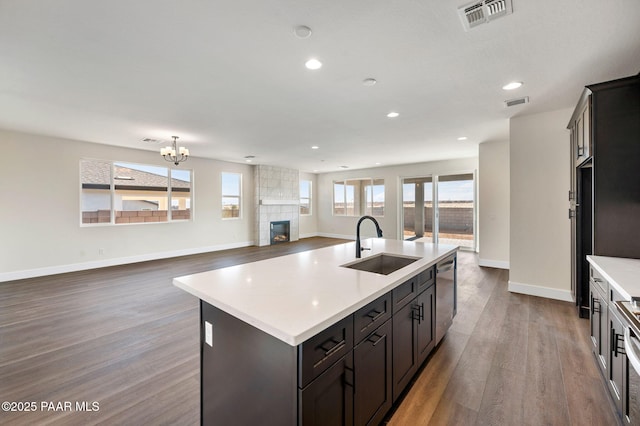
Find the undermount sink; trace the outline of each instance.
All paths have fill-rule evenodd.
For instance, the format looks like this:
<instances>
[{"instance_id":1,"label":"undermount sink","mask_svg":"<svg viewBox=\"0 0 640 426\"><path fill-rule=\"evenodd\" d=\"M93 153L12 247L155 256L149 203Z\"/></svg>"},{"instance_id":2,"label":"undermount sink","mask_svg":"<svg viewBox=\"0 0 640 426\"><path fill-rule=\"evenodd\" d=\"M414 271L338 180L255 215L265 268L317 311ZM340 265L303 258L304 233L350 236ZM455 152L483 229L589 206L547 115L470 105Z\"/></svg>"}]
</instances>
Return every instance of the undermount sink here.
<instances>
[{"instance_id":1,"label":"undermount sink","mask_svg":"<svg viewBox=\"0 0 640 426\"><path fill-rule=\"evenodd\" d=\"M380 274L387 275L392 273L420 259L421 258L393 255L384 253L380 253L349 264L341 265L342 267Z\"/></svg>"}]
</instances>

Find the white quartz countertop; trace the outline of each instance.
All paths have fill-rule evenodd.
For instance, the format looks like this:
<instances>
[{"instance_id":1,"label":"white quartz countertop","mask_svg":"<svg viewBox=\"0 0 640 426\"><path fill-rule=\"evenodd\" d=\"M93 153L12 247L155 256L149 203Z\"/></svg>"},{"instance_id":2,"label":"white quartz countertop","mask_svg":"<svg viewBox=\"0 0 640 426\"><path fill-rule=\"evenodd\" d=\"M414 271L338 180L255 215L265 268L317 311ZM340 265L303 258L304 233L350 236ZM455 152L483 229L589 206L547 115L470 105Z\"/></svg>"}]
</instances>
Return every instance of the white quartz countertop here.
<instances>
[{"instance_id":1,"label":"white quartz countertop","mask_svg":"<svg viewBox=\"0 0 640 426\"><path fill-rule=\"evenodd\" d=\"M362 259L382 253L421 258L415 262L388 275L384 275L347 268L340 266L355 261L355 242L348 243L200 273L174 278L174 285L210 304L293 346L297 345L345 317L456 251L458 246L373 238L362 241L362 247L369 247L372 251L363 251Z\"/></svg>"},{"instance_id":2,"label":"white quartz countertop","mask_svg":"<svg viewBox=\"0 0 640 426\"><path fill-rule=\"evenodd\" d=\"M588 255L587 260L627 301L631 301L631 297L640 297L640 259L634 259L611 257Z\"/></svg>"}]
</instances>

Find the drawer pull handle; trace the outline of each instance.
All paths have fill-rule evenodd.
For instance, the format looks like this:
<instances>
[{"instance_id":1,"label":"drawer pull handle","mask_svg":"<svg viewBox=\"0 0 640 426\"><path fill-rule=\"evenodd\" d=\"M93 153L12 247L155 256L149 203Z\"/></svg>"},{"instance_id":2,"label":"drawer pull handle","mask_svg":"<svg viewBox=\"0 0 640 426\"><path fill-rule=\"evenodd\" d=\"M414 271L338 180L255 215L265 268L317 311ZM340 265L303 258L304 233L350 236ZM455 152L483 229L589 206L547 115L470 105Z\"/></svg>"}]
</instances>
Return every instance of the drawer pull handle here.
<instances>
[{"instance_id":1,"label":"drawer pull handle","mask_svg":"<svg viewBox=\"0 0 640 426\"><path fill-rule=\"evenodd\" d=\"M375 322L377 320L383 315L385 314L385 311L378 311L374 309L366 315L367 317L371 318L371 322Z\"/></svg>"},{"instance_id":2,"label":"drawer pull handle","mask_svg":"<svg viewBox=\"0 0 640 426\"><path fill-rule=\"evenodd\" d=\"M346 345L346 341L344 339L338 342L337 343L334 339L330 339L330 340L326 342L322 345L320 346L324 351L325 349L325 357L328 357L332 355L341 349ZM335 345L329 349L327 350L325 346L328 343L335 343Z\"/></svg>"},{"instance_id":3,"label":"drawer pull handle","mask_svg":"<svg viewBox=\"0 0 640 426\"><path fill-rule=\"evenodd\" d=\"M375 346L386 337L386 334L385 334L381 336L376 333L374 333L368 340L368 341L373 343L372 347L373 346ZM376 338L378 339L373 339Z\"/></svg>"}]
</instances>

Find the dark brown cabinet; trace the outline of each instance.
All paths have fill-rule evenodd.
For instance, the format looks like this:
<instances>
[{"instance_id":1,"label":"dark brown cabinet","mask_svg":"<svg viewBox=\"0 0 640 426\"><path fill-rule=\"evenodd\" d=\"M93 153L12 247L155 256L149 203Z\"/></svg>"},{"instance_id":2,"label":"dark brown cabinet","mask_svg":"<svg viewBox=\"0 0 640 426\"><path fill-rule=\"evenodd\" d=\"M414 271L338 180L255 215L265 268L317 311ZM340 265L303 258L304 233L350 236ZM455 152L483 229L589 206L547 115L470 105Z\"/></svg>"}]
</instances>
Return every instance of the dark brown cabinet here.
<instances>
[{"instance_id":1,"label":"dark brown cabinet","mask_svg":"<svg viewBox=\"0 0 640 426\"><path fill-rule=\"evenodd\" d=\"M425 278L433 276L433 272L428 275L420 275L396 288L393 293L393 305L395 310L392 318L393 326L393 401L397 399L409 383L420 365L427 357L434 346L435 304L433 279L430 286L420 285ZM423 289L418 295L418 287Z\"/></svg>"},{"instance_id":2,"label":"dark brown cabinet","mask_svg":"<svg viewBox=\"0 0 640 426\"><path fill-rule=\"evenodd\" d=\"M388 320L355 347L353 352L355 377L354 384L354 425L378 425L392 406L392 322Z\"/></svg>"},{"instance_id":3,"label":"dark brown cabinet","mask_svg":"<svg viewBox=\"0 0 640 426\"><path fill-rule=\"evenodd\" d=\"M590 277L590 330L592 345L592 349L604 377L608 376L608 355L609 347L608 343L609 335L608 312L608 300L607 295L608 291L608 284L592 267L590 270L591 279Z\"/></svg>"},{"instance_id":4,"label":"dark brown cabinet","mask_svg":"<svg viewBox=\"0 0 640 426\"><path fill-rule=\"evenodd\" d=\"M300 391L298 400L300 405L299 414L299 424L306 426L337 426L353 424L354 407L353 402L353 367L352 352L341 358L307 386ZM269 419L263 419L263 424L269 423Z\"/></svg>"},{"instance_id":5,"label":"dark brown cabinet","mask_svg":"<svg viewBox=\"0 0 640 426\"><path fill-rule=\"evenodd\" d=\"M572 221L572 287L581 318L589 316L589 275L585 256L590 254L615 257L640 258L640 228L637 224L640 211L640 113L640 75L586 86L568 125L571 132L571 187L569 193L570 210L569 217Z\"/></svg>"},{"instance_id":6,"label":"dark brown cabinet","mask_svg":"<svg viewBox=\"0 0 640 426\"><path fill-rule=\"evenodd\" d=\"M609 307L609 326L608 377L608 387L617 409L618 413L622 413L623 399L623 380L624 372L627 362L624 347L624 331L622 322L615 311L615 307Z\"/></svg>"},{"instance_id":7,"label":"dark brown cabinet","mask_svg":"<svg viewBox=\"0 0 640 426\"><path fill-rule=\"evenodd\" d=\"M436 301L435 296L435 266L423 271L297 346L292 346L201 300L201 412L203 425L218 424L341 425L379 425L435 346Z\"/></svg>"}]
</instances>

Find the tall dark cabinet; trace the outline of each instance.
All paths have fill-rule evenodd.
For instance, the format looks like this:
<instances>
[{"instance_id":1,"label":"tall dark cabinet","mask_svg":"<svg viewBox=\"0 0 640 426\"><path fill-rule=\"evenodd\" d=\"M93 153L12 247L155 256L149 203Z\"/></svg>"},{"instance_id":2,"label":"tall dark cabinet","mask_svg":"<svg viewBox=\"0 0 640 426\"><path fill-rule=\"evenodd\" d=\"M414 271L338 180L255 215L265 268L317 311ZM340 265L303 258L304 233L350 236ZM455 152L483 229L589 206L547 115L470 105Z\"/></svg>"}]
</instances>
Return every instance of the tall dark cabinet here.
<instances>
[{"instance_id":1,"label":"tall dark cabinet","mask_svg":"<svg viewBox=\"0 0 640 426\"><path fill-rule=\"evenodd\" d=\"M630 77L586 86L568 125L571 132L571 187L569 193L572 242L572 287L580 317L589 317L589 268L585 257L590 254L615 257L640 258L640 74Z\"/></svg>"}]
</instances>

